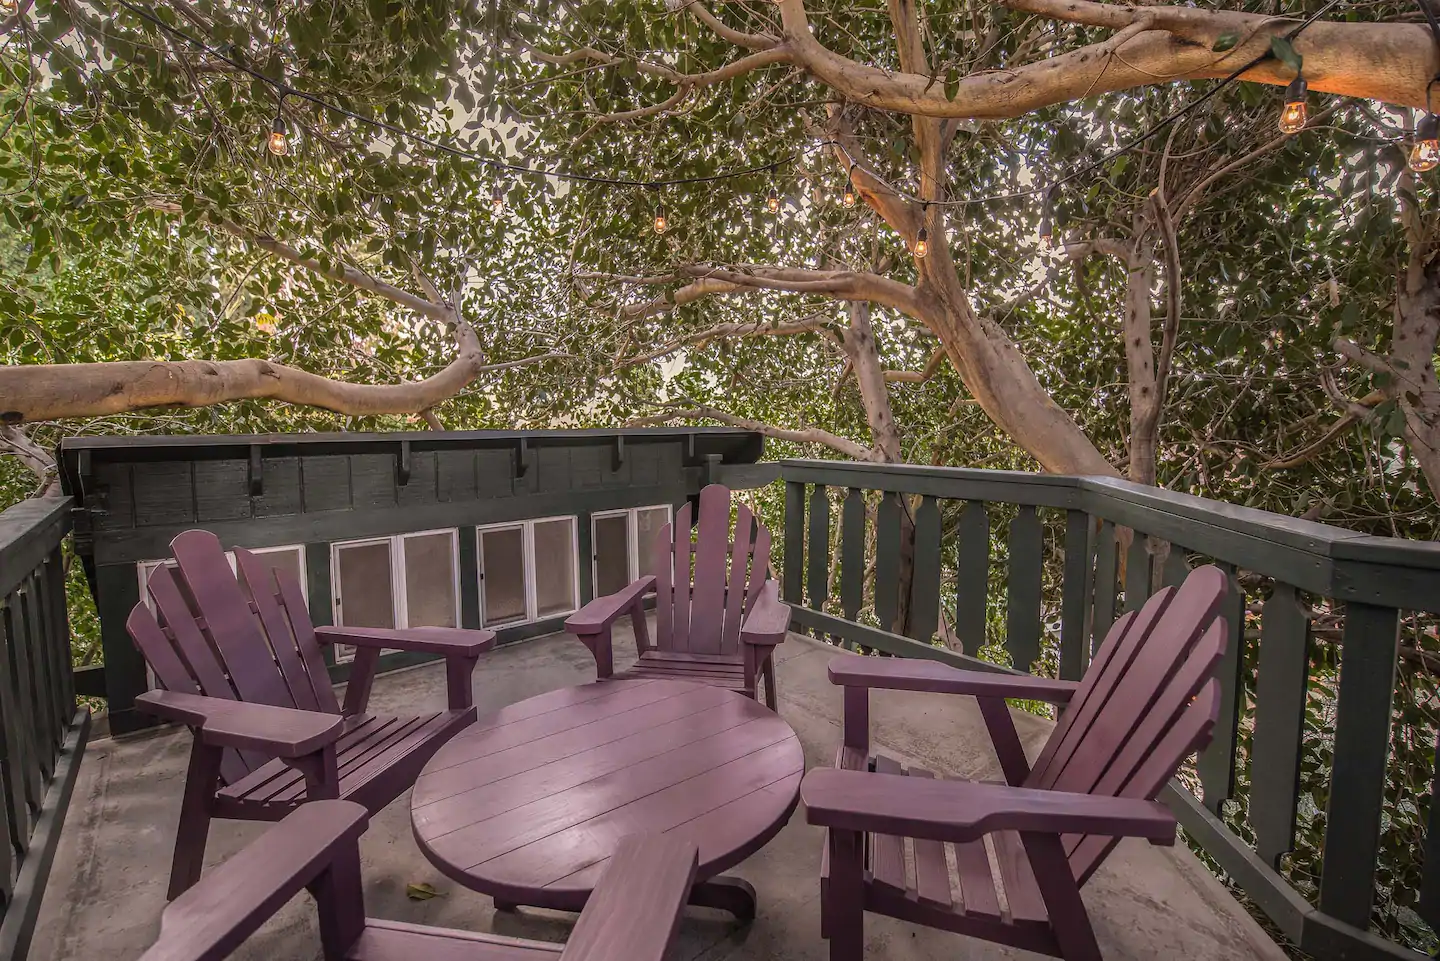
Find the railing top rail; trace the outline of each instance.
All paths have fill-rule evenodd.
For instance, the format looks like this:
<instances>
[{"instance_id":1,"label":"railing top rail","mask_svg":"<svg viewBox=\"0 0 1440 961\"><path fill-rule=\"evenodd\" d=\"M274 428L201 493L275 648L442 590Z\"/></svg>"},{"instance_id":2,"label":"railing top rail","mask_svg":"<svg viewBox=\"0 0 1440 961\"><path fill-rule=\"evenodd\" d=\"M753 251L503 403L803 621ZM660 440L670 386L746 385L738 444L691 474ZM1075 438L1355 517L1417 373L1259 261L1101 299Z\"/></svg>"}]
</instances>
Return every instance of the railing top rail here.
<instances>
[{"instance_id":1,"label":"railing top rail","mask_svg":"<svg viewBox=\"0 0 1440 961\"><path fill-rule=\"evenodd\" d=\"M25 500L0 513L0 597L10 593L54 548L70 529L74 499L67 497L46 497Z\"/></svg>"},{"instance_id":2,"label":"railing top rail","mask_svg":"<svg viewBox=\"0 0 1440 961\"><path fill-rule=\"evenodd\" d=\"M780 462L783 479L842 487L869 488L939 497L1064 508L1077 507L1083 492L1079 477L1026 472L859 462L855 461L790 459Z\"/></svg>"}]
</instances>

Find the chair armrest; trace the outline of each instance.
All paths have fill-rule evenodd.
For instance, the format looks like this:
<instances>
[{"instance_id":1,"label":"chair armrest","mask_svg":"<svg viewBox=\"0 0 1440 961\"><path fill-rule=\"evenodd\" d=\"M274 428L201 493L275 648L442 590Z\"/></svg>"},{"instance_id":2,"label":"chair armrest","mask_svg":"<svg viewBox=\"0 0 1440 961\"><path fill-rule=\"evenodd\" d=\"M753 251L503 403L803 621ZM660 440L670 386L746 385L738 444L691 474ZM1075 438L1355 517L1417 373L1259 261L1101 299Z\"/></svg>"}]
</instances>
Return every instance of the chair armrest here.
<instances>
[{"instance_id":1,"label":"chair armrest","mask_svg":"<svg viewBox=\"0 0 1440 961\"><path fill-rule=\"evenodd\" d=\"M964 843L1001 829L1052 834L1094 834L1116 837L1141 837L1158 844L1173 843L1177 821L1167 807L1154 801L1032 789L984 783L920 778L847 770L826 769L809 772L802 781L801 792L809 823L828 827Z\"/></svg>"},{"instance_id":2,"label":"chair armrest","mask_svg":"<svg viewBox=\"0 0 1440 961\"><path fill-rule=\"evenodd\" d=\"M619 591L593 600L565 621L565 629L572 634L586 635L599 633L611 627L618 618L628 611L632 604L645 594L655 590L655 575L645 575Z\"/></svg>"},{"instance_id":3,"label":"chair armrest","mask_svg":"<svg viewBox=\"0 0 1440 961\"><path fill-rule=\"evenodd\" d=\"M426 653L449 656L455 655L473 657L491 650L495 646L496 636L494 631L433 627L423 627L404 629L329 626L315 628L316 639L323 643Z\"/></svg>"},{"instance_id":4,"label":"chair armrest","mask_svg":"<svg viewBox=\"0 0 1440 961\"><path fill-rule=\"evenodd\" d=\"M759 598L742 624L741 640L747 644L772 646L784 641L791 618L791 608L779 599L778 583L772 580L765 583Z\"/></svg>"},{"instance_id":5,"label":"chair armrest","mask_svg":"<svg viewBox=\"0 0 1440 961\"><path fill-rule=\"evenodd\" d=\"M262 753L267 756L291 759L310 754L337 741L343 732L344 720L340 715L300 710L171 691L149 691L136 698L136 704L142 711L195 728L198 737L206 744Z\"/></svg>"},{"instance_id":6,"label":"chair armrest","mask_svg":"<svg viewBox=\"0 0 1440 961\"><path fill-rule=\"evenodd\" d=\"M698 868L698 849L693 842L662 835L633 835L622 840L590 896L560 956L560 961L661 961L674 935Z\"/></svg>"},{"instance_id":7,"label":"chair armrest","mask_svg":"<svg viewBox=\"0 0 1440 961\"><path fill-rule=\"evenodd\" d=\"M846 654L833 657L827 665L831 682L839 686L871 688L1037 700L1058 704L1068 703L1078 689L1079 683L1025 675L1013 675L962 670L939 662L912 658L881 658Z\"/></svg>"},{"instance_id":8,"label":"chair armrest","mask_svg":"<svg viewBox=\"0 0 1440 961\"><path fill-rule=\"evenodd\" d=\"M207 961L223 958L237 948L281 907L329 866L338 850L356 845L369 820L365 808L353 802L331 800L306 803L221 865L205 873L203 879L163 909L158 940L142 955L141 961Z\"/></svg>"}]
</instances>

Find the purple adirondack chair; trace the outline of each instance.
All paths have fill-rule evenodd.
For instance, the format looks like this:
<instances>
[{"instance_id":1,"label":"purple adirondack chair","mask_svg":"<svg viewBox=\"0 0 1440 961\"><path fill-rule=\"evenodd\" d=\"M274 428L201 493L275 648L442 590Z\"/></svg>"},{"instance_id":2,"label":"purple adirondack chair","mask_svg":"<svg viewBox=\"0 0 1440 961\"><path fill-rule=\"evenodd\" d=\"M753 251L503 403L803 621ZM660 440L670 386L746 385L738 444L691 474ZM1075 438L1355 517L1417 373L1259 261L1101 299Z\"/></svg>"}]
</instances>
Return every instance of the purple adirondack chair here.
<instances>
[{"instance_id":1,"label":"purple adirondack chair","mask_svg":"<svg viewBox=\"0 0 1440 961\"><path fill-rule=\"evenodd\" d=\"M687 502L657 536L654 571L615 593L592 601L566 621L566 629L579 637L595 656L598 677L659 677L683 679L725 687L755 698L760 675L765 676L766 704L773 710L777 705L773 659L774 647L784 640L790 616L789 607L779 600L777 582L767 580L771 535L744 504L737 506L733 540L730 529L731 491L718 484L703 488L699 504L698 543L691 545L691 505ZM612 626L625 613L631 613L639 660L620 675L613 671ZM646 594L656 593L656 640L651 645L643 605Z\"/></svg>"},{"instance_id":2,"label":"purple adirondack chair","mask_svg":"<svg viewBox=\"0 0 1440 961\"><path fill-rule=\"evenodd\" d=\"M190 530L171 541L177 568L159 567L150 576L147 587L159 617L141 602L131 612L126 627L162 688L137 697L138 709L190 726L194 739L173 857L169 896L172 900L199 879L211 818L278 820L307 800L344 797L377 812L410 787L426 762L442 744L476 718L470 679L480 654L494 647L494 632L435 628L401 630L312 626L297 577L268 566L248 550L235 550L237 573L232 573L218 539L208 531ZM374 716L365 711L381 649L396 649L444 655L447 666L448 710L410 717ZM337 701L320 651L325 642L357 647L343 710Z\"/></svg>"},{"instance_id":3,"label":"purple adirondack chair","mask_svg":"<svg viewBox=\"0 0 1440 961\"><path fill-rule=\"evenodd\" d=\"M159 938L140 961L222 961L299 891L308 888L316 903L324 961L660 961L673 938L697 867L698 853L695 844L664 835L637 835L622 840L564 945L365 918L358 841L369 818L364 806L334 799L303 805L164 909Z\"/></svg>"},{"instance_id":4,"label":"purple adirondack chair","mask_svg":"<svg viewBox=\"0 0 1440 961\"><path fill-rule=\"evenodd\" d=\"M1175 818L1155 797L1187 757L1208 742L1218 714L1219 684L1212 676L1225 649L1226 625L1218 613L1228 588L1225 574L1208 565L1194 570L1180 587L1161 590L1141 609L1117 621L1081 682L970 672L927 661L840 656L829 663L831 681L845 688L844 742L835 769L813 771L801 785L809 822L829 828L822 864L822 935L829 940L831 961L857 961L863 957L863 914L869 911L1076 961L1095 961L1101 957L1079 890L1122 836L1135 836L1163 845L1174 841ZM990 784L937 778L883 756L868 757L868 692L870 688L975 695L1008 783ZM1033 767L1028 763L1005 702L1007 696L1068 705ZM995 877L984 841L988 835L999 870ZM950 847L957 874L953 884L945 848Z\"/></svg>"}]
</instances>

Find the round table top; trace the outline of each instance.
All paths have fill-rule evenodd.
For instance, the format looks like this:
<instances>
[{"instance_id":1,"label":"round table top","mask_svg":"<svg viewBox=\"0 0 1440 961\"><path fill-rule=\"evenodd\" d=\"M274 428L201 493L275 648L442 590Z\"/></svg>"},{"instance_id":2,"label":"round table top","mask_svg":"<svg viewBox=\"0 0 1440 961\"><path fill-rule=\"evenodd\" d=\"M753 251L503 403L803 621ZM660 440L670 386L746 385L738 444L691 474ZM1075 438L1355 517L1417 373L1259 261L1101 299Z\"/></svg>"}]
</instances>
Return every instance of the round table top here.
<instances>
[{"instance_id":1,"label":"round table top","mask_svg":"<svg viewBox=\"0 0 1440 961\"><path fill-rule=\"evenodd\" d=\"M698 881L710 878L756 852L784 826L797 804L805 757L797 737L785 720L748 697L720 688L682 680L604 680L549 692L483 716L439 749L422 771L412 792L412 820L418 845L433 864L456 882L506 902L568 910L582 907L620 838L637 833L681 834L699 846Z\"/></svg>"}]
</instances>

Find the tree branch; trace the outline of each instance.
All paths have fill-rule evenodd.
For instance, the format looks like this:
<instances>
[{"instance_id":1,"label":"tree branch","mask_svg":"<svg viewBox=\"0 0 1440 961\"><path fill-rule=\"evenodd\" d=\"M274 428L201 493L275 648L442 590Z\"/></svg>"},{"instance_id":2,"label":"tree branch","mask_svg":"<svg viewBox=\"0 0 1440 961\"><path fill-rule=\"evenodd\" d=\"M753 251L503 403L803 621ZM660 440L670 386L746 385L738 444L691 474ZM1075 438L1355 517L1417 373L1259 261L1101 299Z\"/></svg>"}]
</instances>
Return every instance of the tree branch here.
<instances>
[{"instance_id":1,"label":"tree branch","mask_svg":"<svg viewBox=\"0 0 1440 961\"><path fill-rule=\"evenodd\" d=\"M793 322L783 322L767 325L760 323L729 323L717 325L673 339L660 347L645 353L620 360L614 365L617 370L663 358L683 348L693 346L703 346L716 339L735 337L763 337L786 336L816 331L830 321L819 313Z\"/></svg>"},{"instance_id":2,"label":"tree branch","mask_svg":"<svg viewBox=\"0 0 1440 961\"><path fill-rule=\"evenodd\" d=\"M746 287L797 293L818 293L849 301L864 300L890 307L908 315L919 317L923 309L914 287L872 273L851 271L825 271L794 268L748 265L722 267L693 265L680 268L680 273L693 277L710 279Z\"/></svg>"},{"instance_id":3,"label":"tree branch","mask_svg":"<svg viewBox=\"0 0 1440 961\"><path fill-rule=\"evenodd\" d=\"M778 439L801 443L818 443L856 460L873 462L877 459L874 451L848 439L819 428L788 429L733 415L711 407L698 406L686 409L677 409L628 421L626 427L659 426L674 420L715 420L730 426L753 431Z\"/></svg>"},{"instance_id":4,"label":"tree branch","mask_svg":"<svg viewBox=\"0 0 1440 961\"><path fill-rule=\"evenodd\" d=\"M0 424L0 453L8 453L15 457L29 470L36 475L38 486L34 496L46 496L56 489L58 482L58 471L54 460L50 454L34 442L20 427L7 424Z\"/></svg>"}]
</instances>

